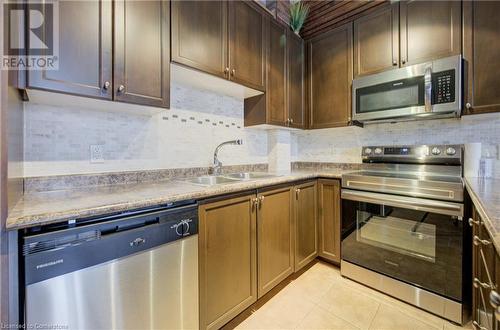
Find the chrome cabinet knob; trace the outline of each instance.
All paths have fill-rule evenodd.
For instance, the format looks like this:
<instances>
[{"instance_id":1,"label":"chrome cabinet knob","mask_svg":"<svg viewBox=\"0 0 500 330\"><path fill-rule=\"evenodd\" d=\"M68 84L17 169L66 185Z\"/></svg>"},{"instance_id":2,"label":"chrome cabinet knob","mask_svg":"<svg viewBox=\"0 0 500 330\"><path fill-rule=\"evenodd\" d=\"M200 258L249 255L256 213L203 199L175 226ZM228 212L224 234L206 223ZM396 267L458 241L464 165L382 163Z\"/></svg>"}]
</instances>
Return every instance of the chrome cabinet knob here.
<instances>
[{"instance_id":1,"label":"chrome cabinet knob","mask_svg":"<svg viewBox=\"0 0 500 330\"><path fill-rule=\"evenodd\" d=\"M110 82L109 81L105 81L102 88L105 92L106 91L108 90L110 86Z\"/></svg>"},{"instance_id":2,"label":"chrome cabinet knob","mask_svg":"<svg viewBox=\"0 0 500 330\"><path fill-rule=\"evenodd\" d=\"M397 62L395 59L392 63L393 66L397 66Z\"/></svg>"},{"instance_id":3,"label":"chrome cabinet knob","mask_svg":"<svg viewBox=\"0 0 500 330\"><path fill-rule=\"evenodd\" d=\"M291 124L293 124L293 122L294 122L292 118L289 119Z\"/></svg>"},{"instance_id":4,"label":"chrome cabinet knob","mask_svg":"<svg viewBox=\"0 0 500 330\"><path fill-rule=\"evenodd\" d=\"M231 75L234 76L236 72L236 70L234 69L231 70Z\"/></svg>"},{"instance_id":5,"label":"chrome cabinet knob","mask_svg":"<svg viewBox=\"0 0 500 330\"><path fill-rule=\"evenodd\" d=\"M125 89L125 86L123 85L119 85L118 90L119 93L123 93Z\"/></svg>"},{"instance_id":6,"label":"chrome cabinet knob","mask_svg":"<svg viewBox=\"0 0 500 330\"><path fill-rule=\"evenodd\" d=\"M230 71L229 67L227 67L224 69L224 73L227 73L225 74L229 73L229 69Z\"/></svg>"},{"instance_id":7,"label":"chrome cabinet knob","mask_svg":"<svg viewBox=\"0 0 500 330\"><path fill-rule=\"evenodd\" d=\"M402 64L406 64L406 60L404 59L402 59Z\"/></svg>"},{"instance_id":8,"label":"chrome cabinet knob","mask_svg":"<svg viewBox=\"0 0 500 330\"><path fill-rule=\"evenodd\" d=\"M471 109L472 107L471 103L466 103L465 107L467 108L465 109Z\"/></svg>"}]
</instances>

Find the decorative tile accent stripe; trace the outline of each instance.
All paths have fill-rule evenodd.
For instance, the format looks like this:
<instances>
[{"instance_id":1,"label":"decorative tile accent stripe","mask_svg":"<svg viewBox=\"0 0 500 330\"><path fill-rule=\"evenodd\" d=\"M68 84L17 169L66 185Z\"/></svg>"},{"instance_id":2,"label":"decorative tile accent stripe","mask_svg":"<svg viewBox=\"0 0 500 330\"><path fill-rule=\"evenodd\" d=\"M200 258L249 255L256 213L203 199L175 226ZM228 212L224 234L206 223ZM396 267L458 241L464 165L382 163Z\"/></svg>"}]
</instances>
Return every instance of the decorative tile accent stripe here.
<instances>
[{"instance_id":1,"label":"decorative tile accent stripe","mask_svg":"<svg viewBox=\"0 0 500 330\"><path fill-rule=\"evenodd\" d=\"M321 162L303 162L300 161L296 162L292 162L291 167L293 171L306 170L359 170L363 168L363 164L357 163L343 163Z\"/></svg>"},{"instance_id":2,"label":"decorative tile accent stripe","mask_svg":"<svg viewBox=\"0 0 500 330\"><path fill-rule=\"evenodd\" d=\"M205 175L209 174L210 167L194 167L190 168L179 168L142 171L115 172L107 173L67 175L38 177L28 177L24 179L24 193L29 193L62 190L85 188L96 186L144 183L180 178L184 178ZM249 172L264 172L268 171L268 164L248 164L244 165L223 166L222 173Z\"/></svg>"}]
</instances>

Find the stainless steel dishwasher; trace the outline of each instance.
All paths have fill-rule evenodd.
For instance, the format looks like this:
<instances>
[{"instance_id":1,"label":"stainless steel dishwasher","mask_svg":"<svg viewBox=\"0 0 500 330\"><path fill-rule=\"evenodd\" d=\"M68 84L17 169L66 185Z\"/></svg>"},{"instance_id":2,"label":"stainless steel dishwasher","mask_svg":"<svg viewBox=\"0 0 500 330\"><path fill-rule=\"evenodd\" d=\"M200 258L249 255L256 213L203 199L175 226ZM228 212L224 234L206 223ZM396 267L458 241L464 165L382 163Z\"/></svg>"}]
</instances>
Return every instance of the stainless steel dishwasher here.
<instances>
[{"instance_id":1,"label":"stainless steel dishwasher","mask_svg":"<svg viewBox=\"0 0 500 330\"><path fill-rule=\"evenodd\" d=\"M110 216L52 228L45 228L39 233L27 232L22 240L22 250L24 261L24 318L26 327L44 327L74 329L198 329L198 217L197 204L192 204Z\"/></svg>"}]
</instances>

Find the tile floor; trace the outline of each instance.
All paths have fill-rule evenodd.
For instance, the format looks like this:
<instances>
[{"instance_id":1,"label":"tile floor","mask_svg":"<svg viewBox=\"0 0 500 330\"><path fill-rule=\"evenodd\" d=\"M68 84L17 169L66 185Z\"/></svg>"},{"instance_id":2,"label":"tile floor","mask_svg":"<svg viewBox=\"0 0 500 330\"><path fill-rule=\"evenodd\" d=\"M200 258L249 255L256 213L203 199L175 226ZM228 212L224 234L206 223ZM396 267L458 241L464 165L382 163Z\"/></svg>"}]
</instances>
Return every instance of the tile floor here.
<instances>
[{"instance_id":1,"label":"tile floor","mask_svg":"<svg viewBox=\"0 0 500 330\"><path fill-rule=\"evenodd\" d=\"M237 329L337 329L341 330L356 329L401 330L412 329L448 330L471 329L470 324L462 328L447 321L352 281L341 277L339 268L319 261L302 275L287 286L237 327Z\"/></svg>"}]
</instances>

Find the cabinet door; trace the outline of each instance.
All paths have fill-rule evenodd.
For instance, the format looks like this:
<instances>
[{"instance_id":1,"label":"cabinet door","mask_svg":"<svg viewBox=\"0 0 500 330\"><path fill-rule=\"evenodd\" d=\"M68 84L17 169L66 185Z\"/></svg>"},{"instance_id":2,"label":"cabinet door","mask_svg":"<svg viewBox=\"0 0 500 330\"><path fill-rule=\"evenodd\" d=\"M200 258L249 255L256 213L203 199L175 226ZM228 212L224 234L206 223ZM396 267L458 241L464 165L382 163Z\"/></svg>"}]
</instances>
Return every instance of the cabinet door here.
<instances>
[{"instance_id":1,"label":"cabinet door","mask_svg":"<svg viewBox=\"0 0 500 330\"><path fill-rule=\"evenodd\" d=\"M340 233L341 222L340 203L340 184L339 180L318 180L319 220L319 256L340 264L340 244L341 240Z\"/></svg>"},{"instance_id":2,"label":"cabinet door","mask_svg":"<svg viewBox=\"0 0 500 330\"><path fill-rule=\"evenodd\" d=\"M132 103L163 107L169 107L170 91L170 66L169 11L170 5L168 1L150 1L116 0L115 5L115 32L114 51L115 55L114 78L114 96L115 100Z\"/></svg>"},{"instance_id":3,"label":"cabinet door","mask_svg":"<svg viewBox=\"0 0 500 330\"><path fill-rule=\"evenodd\" d=\"M256 224L255 195L247 195L201 205L199 209L200 226L199 231L199 263L200 285L200 329L218 329L257 300L256 255Z\"/></svg>"},{"instance_id":4,"label":"cabinet door","mask_svg":"<svg viewBox=\"0 0 500 330\"><path fill-rule=\"evenodd\" d=\"M227 62L227 1L172 1L172 61L221 77L227 78L228 70L226 70Z\"/></svg>"},{"instance_id":5,"label":"cabinet door","mask_svg":"<svg viewBox=\"0 0 500 330\"><path fill-rule=\"evenodd\" d=\"M28 71L27 87L34 88L105 99L112 99L112 1L58 1L59 9L59 70L36 70Z\"/></svg>"},{"instance_id":6,"label":"cabinet door","mask_svg":"<svg viewBox=\"0 0 500 330\"><path fill-rule=\"evenodd\" d=\"M401 65L404 66L424 62L443 57L461 54L461 1L428 1L410 0L400 2L400 11L401 29L400 33L401 53Z\"/></svg>"},{"instance_id":7,"label":"cabinet door","mask_svg":"<svg viewBox=\"0 0 500 330\"><path fill-rule=\"evenodd\" d=\"M290 120L290 126L297 128L305 128L306 126L305 104L304 71L305 67L304 48L304 43L302 39L296 36L293 32L289 31L287 40L288 58L288 116Z\"/></svg>"},{"instance_id":8,"label":"cabinet door","mask_svg":"<svg viewBox=\"0 0 500 330\"><path fill-rule=\"evenodd\" d=\"M308 88L309 100L310 122L311 128L323 128L330 127L347 126L350 120L351 106L352 62L352 24L349 23L316 38L309 42L308 47L308 64L309 84Z\"/></svg>"},{"instance_id":9,"label":"cabinet door","mask_svg":"<svg viewBox=\"0 0 500 330\"><path fill-rule=\"evenodd\" d=\"M371 14L362 17L354 21L354 42L353 46L354 58L354 76L360 76L379 72L393 68L397 68L399 63L399 3L394 3L383 8Z\"/></svg>"},{"instance_id":10,"label":"cabinet door","mask_svg":"<svg viewBox=\"0 0 500 330\"><path fill-rule=\"evenodd\" d=\"M500 52L500 44L497 39L500 34L500 21L499 17L500 9L500 2L496 1L464 1L464 57L466 61L468 70L467 75L468 81L465 93L466 97L466 114L473 114L500 111L500 77L498 73L500 66L499 56Z\"/></svg>"},{"instance_id":11,"label":"cabinet door","mask_svg":"<svg viewBox=\"0 0 500 330\"><path fill-rule=\"evenodd\" d=\"M317 187L316 182L309 182L295 187L295 251L295 273L299 270L315 259L318 253L317 234Z\"/></svg>"},{"instance_id":12,"label":"cabinet door","mask_svg":"<svg viewBox=\"0 0 500 330\"><path fill-rule=\"evenodd\" d=\"M265 55L266 36L265 29L265 20L263 15L249 3L245 1L231 1L228 3L229 9L229 59L230 79L248 87L264 91L266 62Z\"/></svg>"},{"instance_id":13,"label":"cabinet door","mask_svg":"<svg viewBox=\"0 0 500 330\"><path fill-rule=\"evenodd\" d=\"M263 192L258 195L259 202L257 220L257 225L258 277L258 297L262 297L266 293L278 284L288 276L293 273L293 239L292 222L293 218L292 205L291 188L288 187L267 192Z\"/></svg>"},{"instance_id":14,"label":"cabinet door","mask_svg":"<svg viewBox=\"0 0 500 330\"><path fill-rule=\"evenodd\" d=\"M286 45L287 41L286 34L286 28L274 20L270 20L269 29L269 41L267 67L267 80L266 89L268 110L267 113L267 122L270 124L287 126L288 113L287 115L286 89Z\"/></svg>"}]
</instances>

